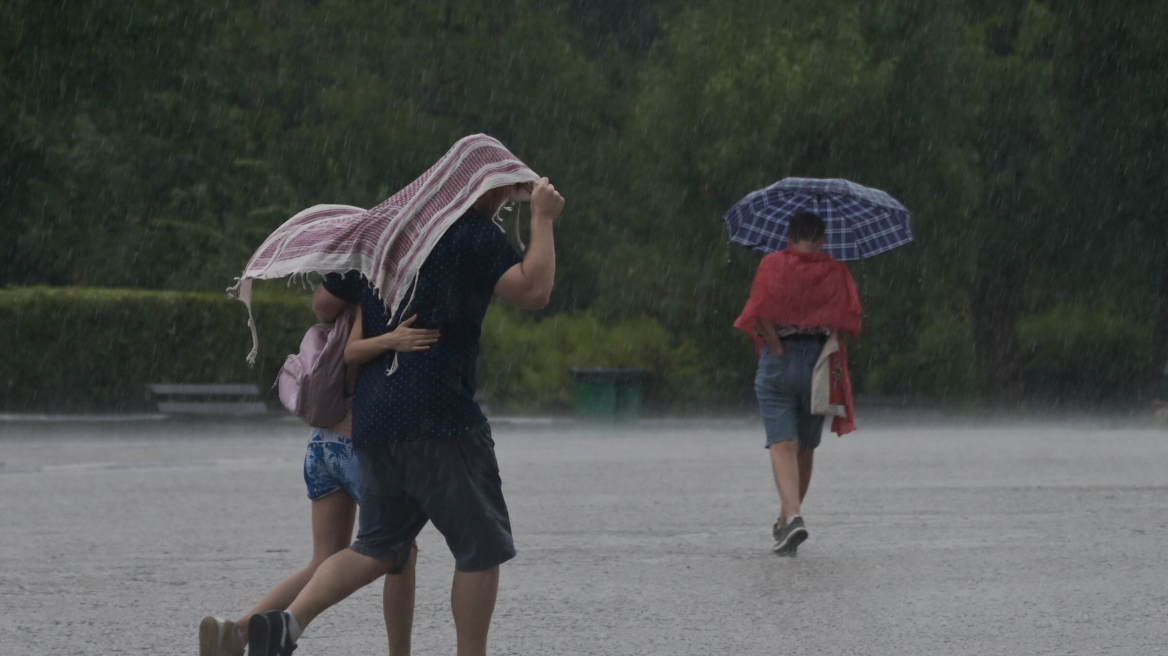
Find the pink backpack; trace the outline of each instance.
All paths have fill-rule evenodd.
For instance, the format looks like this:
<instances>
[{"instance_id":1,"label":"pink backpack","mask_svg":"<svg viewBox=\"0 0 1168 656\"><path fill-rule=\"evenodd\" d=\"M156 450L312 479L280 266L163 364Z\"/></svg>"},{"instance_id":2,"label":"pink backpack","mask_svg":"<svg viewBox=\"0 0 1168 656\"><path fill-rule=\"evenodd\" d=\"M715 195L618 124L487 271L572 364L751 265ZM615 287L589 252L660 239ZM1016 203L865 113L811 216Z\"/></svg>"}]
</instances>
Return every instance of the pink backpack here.
<instances>
[{"instance_id":1,"label":"pink backpack","mask_svg":"<svg viewBox=\"0 0 1168 656\"><path fill-rule=\"evenodd\" d=\"M280 400L287 409L313 427L328 427L337 424L346 417L344 350L351 330L352 312L347 308L331 323L316 324L309 329L302 340L299 353L289 355L278 375L277 381Z\"/></svg>"}]
</instances>

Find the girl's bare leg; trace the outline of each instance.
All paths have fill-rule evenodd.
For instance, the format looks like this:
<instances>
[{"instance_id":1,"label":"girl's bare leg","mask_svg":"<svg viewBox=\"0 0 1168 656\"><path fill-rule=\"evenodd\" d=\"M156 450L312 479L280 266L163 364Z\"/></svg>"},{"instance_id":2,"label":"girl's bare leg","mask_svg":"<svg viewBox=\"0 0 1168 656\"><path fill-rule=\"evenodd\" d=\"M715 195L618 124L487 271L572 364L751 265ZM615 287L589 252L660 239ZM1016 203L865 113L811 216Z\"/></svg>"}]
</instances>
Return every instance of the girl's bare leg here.
<instances>
[{"instance_id":1,"label":"girl's bare leg","mask_svg":"<svg viewBox=\"0 0 1168 656\"><path fill-rule=\"evenodd\" d=\"M306 567L279 583L236 623L237 629L241 636L243 644L247 644L247 627L252 615L271 610L285 610L306 585L321 564L331 556L351 544L357 505L356 501L342 489L312 501L313 558Z\"/></svg>"}]
</instances>

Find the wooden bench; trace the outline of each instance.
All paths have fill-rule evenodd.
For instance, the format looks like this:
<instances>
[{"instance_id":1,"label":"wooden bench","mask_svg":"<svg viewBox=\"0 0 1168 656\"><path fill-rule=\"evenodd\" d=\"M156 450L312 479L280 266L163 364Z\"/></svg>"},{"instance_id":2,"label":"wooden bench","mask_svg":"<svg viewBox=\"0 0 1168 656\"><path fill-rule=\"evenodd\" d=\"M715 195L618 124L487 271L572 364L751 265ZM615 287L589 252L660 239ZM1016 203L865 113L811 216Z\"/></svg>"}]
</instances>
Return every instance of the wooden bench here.
<instances>
[{"instance_id":1,"label":"wooden bench","mask_svg":"<svg viewBox=\"0 0 1168 656\"><path fill-rule=\"evenodd\" d=\"M255 384L153 384L149 386L151 395L157 400L159 412L166 414L247 416L268 413L268 408L264 403L258 400L259 392Z\"/></svg>"}]
</instances>

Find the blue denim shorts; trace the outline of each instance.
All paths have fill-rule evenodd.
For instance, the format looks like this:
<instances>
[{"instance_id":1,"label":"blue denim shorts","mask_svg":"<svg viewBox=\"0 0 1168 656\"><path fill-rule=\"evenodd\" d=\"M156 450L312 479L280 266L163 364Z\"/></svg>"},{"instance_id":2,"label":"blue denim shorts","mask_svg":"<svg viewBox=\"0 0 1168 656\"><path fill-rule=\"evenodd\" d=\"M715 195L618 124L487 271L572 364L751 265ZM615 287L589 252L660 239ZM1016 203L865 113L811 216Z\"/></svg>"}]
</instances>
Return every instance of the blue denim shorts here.
<instances>
[{"instance_id":1,"label":"blue denim shorts","mask_svg":"<svg viewBox=\"0 0 1168 656\"><path fill-rule=\"evenodd\" d=\"M798 439L800 449L809 450L817 448L820 444L824 420L824 415L811 415L810 410L811 380L815 364L823 347L822 343L815 341L783 340L785 355L773 355L764 347L759 362L755 385L756 394L766 433L766 447L785 440Z\"/></svg>"},{"instance_id":2,"label":"blue denim shorts","mask_svg":"<svg viewBox=\"0 0 1168 656\"><path fill-rule=\"evenodd\" d=\"M352 443L349 439L326 428L315 427L312 431L311 438L307 448L304 463L304 476L309 499L316 500L342 489L353 498L359 500L360 473Z\"/></svg>"}]
</instances>

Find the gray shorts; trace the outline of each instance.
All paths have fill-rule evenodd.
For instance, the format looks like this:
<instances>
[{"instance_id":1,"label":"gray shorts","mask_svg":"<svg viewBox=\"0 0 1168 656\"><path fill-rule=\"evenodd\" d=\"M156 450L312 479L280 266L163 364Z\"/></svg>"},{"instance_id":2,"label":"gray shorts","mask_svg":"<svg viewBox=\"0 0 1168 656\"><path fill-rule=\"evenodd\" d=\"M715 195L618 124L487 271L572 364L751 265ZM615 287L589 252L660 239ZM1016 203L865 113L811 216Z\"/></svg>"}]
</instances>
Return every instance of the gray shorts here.
<instances>
[{"instance_id":1,"label":"gray shorts","mask_svg":"<svg viewBox=\"0 0 1168 656\"><path fill-rule=\"evenodd\" d=\"M460 437L394 443L358 448L356 452L361 475L359 522L358 535L351 548L358 553L381 560L396 560L394 572L398 572L409 556L415 538L429 520L443 536L456 560L456 570L468 572L485 570L511 559L516 555L489 424L484 424Z\"/></svg>"},{"instance_id":2,"label":"gray shorts","mask_svg":"<svg viewBox=\"0 0 1168 656\"><path fill-rule=\"evenodd\" d=\"M783 344L785 355L771 355L765 348L760 358L755 384L756 394L766 433L766 446L783 441L797 439L800 450L813 450L820 445L825 416L810 414L811 379L815 364L823 347L822 343L815 341L783 340Z\"/></svg>"}]
</instances>

